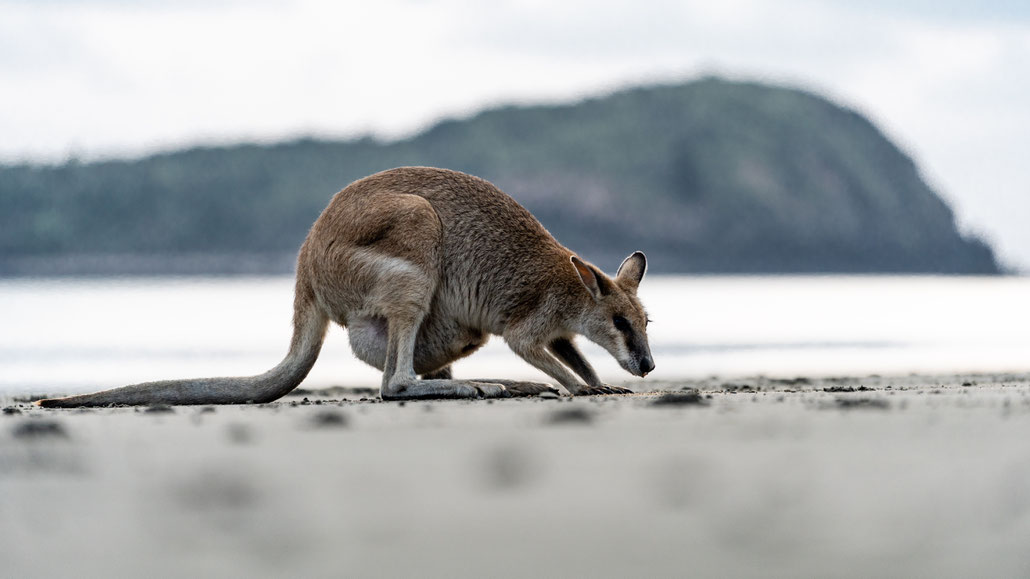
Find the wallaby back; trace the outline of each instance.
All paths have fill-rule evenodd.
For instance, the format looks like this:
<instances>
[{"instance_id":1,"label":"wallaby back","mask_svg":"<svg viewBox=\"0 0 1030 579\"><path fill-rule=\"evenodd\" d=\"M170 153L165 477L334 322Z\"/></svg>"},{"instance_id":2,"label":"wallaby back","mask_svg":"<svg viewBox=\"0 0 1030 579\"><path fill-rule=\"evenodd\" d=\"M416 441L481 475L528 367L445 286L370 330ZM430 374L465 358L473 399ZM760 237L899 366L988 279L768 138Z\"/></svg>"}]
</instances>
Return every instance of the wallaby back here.
<instances>
[{"instance_id":1,"label":"wallaby back","mask_svg":"<svg viewBox=\"0 0 1030 579\"><path fill-rule=\"evenodd\" d=\"M348 222L358 203L353 198L372 199L384 192L416 195L427 200L435 211L442 227L439 242L439 277L438 300L456 310L447 313L460 316L490 332L499 334L507 322L528 315L544 301L547 294L563 294L573 298L587 298L569 263L572 252L560 244L527 209L486 180L459 172L427 167L406 167L373 175L353 184L333 200L320 221L328 225L326 231L339 231L339 223ZM316 223L311 235L325 238L320 223ZM378 250L389 252L389 248L379 246Z\"/></svg>"}]
</instances>

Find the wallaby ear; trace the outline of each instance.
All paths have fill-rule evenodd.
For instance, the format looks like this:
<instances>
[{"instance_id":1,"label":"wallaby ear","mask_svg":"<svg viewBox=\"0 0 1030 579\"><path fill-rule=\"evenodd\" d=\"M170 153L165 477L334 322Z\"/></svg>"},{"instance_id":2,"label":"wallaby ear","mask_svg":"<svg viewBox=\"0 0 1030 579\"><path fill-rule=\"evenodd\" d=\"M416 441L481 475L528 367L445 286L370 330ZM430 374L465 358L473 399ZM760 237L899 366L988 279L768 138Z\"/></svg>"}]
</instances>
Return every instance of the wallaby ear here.
<instances>
[{"instance_id":1,"label":"wallaby ear","mask_svg":"<svg viewBox=\"0 0 1030 579\"><path fill-rule=\"evenodd\" d=\"M647 266L645 254L639 251L636 251L622 262L619 268L616 276L616 280L619 284L635 290L644 276Z\"/></svg>"},{"instance_id":2,"label":"wallaby ear","mask_svg":"<svg viewBox=\"0 0 1030 579\"><path fill-rule=\"evenodd\" d=\"M598 279L593 270L584 262L574 255L570 259L583 284L594 299L597 300L601 298L602 294Z\"/></svg>"}]
</instances>

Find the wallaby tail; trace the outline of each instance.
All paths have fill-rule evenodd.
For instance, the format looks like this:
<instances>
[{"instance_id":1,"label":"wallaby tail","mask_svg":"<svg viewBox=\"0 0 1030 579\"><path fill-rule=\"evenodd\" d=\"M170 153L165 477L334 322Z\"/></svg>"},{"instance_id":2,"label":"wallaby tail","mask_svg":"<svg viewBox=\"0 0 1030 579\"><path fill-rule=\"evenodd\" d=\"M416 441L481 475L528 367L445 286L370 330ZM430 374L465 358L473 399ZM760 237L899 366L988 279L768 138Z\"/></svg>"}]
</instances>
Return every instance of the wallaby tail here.
<instances>
[{"instance_id":1,"label":"wallaby tail","mask_svg":"<svg viewBox=\"0 0 1030 579\"><path fill-rule=\"evenodd\" d=\"M318 308L310 291L298 282L295 300L294 332L288 354L278 365L264 374L248 377L230 377L156 381L126 386L89 394L39 400L37 404L43 407L62 407L169 404L174 405L260 403L277 400L298 386L307 375L318 357L329 322L328 317Z\"/></svg>"}]
</instances>

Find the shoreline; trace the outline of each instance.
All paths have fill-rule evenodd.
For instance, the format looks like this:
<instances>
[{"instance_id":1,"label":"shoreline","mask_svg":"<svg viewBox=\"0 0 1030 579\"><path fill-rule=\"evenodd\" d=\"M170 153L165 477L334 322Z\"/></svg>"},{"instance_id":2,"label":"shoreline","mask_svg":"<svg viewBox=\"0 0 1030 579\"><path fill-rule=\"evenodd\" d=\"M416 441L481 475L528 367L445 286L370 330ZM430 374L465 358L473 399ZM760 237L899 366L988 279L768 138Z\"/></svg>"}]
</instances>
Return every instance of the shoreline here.
<instances>
[{"instance_id":1,"label":"shoreline","mask_svg":"<svg viewBox=\"0 0 1030 579\"><path fill-rule=\"evenodd\" d=\"M860 392L895 392L960 386L965 387L998 384L1030 384L1030 370L1013 370L994 372L971 371L967 372L846 375L752 375L732 376L714 375L706 377L657 378L611 381L612 385L628 388L634 393L626 395L575 398L562 391L561 398L570 400L613 399L656 396L663 393L690 390L707 394L762 393L846 392L849 386ZM285 403L299 397L315 397L327 402L342 402L371 401L379 396L379 387L369 384L349 386L321 383L309 387L303 384L270 404L238 405L242 408L261 407ZM90 390L75 389L67 392L58 390L34 387L14 387L8 392L0 391L0 409L11 406L23 406L37 399L86 393ZM407 401L431 403L444 400ZM109 409L127 409L135 407L122 406ZM465 402L476 402L476 400L458 400ZM234 405L214 406L228 408ZM536 379L546 381L545 377Z\"/></svg>"},{"instance_id":2,"label":"shoreline","mask_svg":"<svg viewBox=\"0 0 1030 579\"><path fill-rule=\"evenodd\" d=\"M271 405L46 410L0 396L0 559L10 576L74 575L393 576L764 576L1022 576L1030 569L1025 543L1030 524L1030 373L770 379L707 379L651 383L654 392L605 397L381 402L372 389L299 390Z\"/></svg>"}]
</instances>

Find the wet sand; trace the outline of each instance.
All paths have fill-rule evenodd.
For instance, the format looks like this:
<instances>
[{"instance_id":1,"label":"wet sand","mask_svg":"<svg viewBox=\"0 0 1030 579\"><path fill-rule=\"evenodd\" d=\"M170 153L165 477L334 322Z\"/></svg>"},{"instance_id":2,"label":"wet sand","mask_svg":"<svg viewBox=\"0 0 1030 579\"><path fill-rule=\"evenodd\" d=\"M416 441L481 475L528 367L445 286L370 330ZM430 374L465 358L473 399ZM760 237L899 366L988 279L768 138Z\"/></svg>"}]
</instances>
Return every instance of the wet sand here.
<instances>
[{"instance_id":1,"label":"wet sand","mask_svg":"<svg viewBox=\"0 0 1030 579\"><path fill-rule=\"evenodd\" d=\"M987 577L1030 576L1030 374L774 380L742 379L626 384L660 390L646 394L601 397L383 403L370 391L341 388L295 394L275 403L248 407L161 407L145 409L43 410L17 400L0 398L0 576L467 577Z\"/></svg>"}]
</instances>

